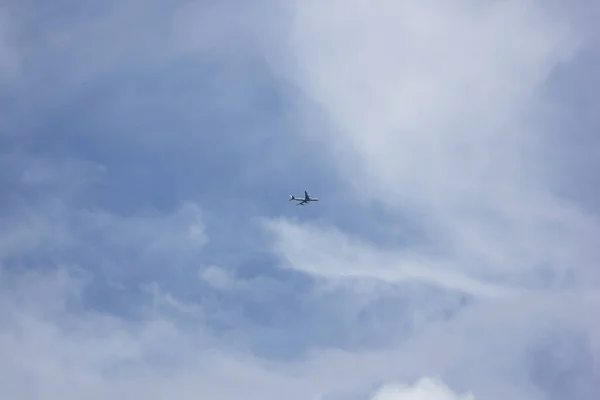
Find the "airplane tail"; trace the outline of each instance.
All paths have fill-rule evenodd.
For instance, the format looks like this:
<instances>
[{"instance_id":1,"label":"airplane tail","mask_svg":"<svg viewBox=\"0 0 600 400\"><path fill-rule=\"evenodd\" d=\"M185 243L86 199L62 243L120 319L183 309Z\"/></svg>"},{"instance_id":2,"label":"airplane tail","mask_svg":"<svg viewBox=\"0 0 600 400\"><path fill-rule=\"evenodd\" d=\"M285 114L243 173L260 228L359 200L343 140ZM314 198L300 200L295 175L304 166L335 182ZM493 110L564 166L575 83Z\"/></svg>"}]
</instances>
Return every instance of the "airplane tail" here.
<instances>
[{"instance_id":1,"label":"airplane tail","mask_svg":"<svg viewBox=\"0 0 600 400\"><path fill-rule=\"evenodd\" d=\"M294 200L295 200L295 196L294 195L290 195L290 197L289 201Z\"/></svg>"}]
</instances>

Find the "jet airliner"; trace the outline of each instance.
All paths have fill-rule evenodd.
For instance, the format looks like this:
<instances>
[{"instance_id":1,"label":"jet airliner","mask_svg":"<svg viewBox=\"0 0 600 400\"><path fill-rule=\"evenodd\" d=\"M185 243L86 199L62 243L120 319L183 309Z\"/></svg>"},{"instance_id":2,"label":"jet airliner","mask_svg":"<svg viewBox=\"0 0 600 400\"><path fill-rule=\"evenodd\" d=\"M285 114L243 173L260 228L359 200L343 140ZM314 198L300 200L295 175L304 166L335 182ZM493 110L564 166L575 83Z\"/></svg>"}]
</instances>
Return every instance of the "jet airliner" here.
<instances>
[{"instance_id":1,"label":"jet airliner","mask_svg":"<svg viewBox=\"0 0 600 400\"><path fill-rule=\"evenodd\" d=\"M319 199L314 197L312 197L306 192L308 191L304 191L304 197L302 198L298 198L293 195L290 195L290 197L289 201L294 200L298 201L300 202L296 205L304 205L312 201L319 201Z\"/></svg>"}]
</instances>

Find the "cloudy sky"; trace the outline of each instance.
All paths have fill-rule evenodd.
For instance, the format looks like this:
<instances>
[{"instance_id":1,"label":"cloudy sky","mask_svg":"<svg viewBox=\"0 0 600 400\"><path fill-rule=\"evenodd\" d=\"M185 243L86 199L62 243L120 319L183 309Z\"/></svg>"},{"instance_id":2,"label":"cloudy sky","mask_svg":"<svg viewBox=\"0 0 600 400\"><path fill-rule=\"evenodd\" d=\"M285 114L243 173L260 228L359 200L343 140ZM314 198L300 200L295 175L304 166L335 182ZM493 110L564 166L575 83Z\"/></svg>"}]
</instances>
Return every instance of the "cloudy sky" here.
<instances>
[{"instance_id":1,"label":"cloudy sky","mask_svg":"<svg viewBox=\"0 0 600 400\"><path fill-rule=\"evenodd\" d=\"M74 1L4 0L0 8L0 398L18 400L132 399L465 400L594 400L600 397L600 228L598 198L600 179L598 4L592 1L294 0L174 0ZM287 197L307 190L322 201L298 208Z\"/></svg>"}]
</instances>

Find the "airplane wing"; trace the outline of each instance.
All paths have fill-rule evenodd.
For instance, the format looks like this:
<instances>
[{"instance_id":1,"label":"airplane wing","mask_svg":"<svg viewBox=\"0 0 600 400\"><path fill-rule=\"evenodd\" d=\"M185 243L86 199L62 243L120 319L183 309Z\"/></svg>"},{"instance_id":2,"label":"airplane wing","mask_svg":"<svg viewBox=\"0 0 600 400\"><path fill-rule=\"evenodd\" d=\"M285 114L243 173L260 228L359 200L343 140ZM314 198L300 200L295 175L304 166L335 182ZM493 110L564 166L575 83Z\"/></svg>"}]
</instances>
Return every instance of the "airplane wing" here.
<instances>
[{"instance_id":1,"label":"airplane wing","mask_svg":"<svg viewBox=\"0 0 600 400\"><path fill-rule=\"evenodd\" d=\"M305 200L309 200L310 198L310 197L306 190L304 191L305 195Z\"/></svg>"}]
</instances>

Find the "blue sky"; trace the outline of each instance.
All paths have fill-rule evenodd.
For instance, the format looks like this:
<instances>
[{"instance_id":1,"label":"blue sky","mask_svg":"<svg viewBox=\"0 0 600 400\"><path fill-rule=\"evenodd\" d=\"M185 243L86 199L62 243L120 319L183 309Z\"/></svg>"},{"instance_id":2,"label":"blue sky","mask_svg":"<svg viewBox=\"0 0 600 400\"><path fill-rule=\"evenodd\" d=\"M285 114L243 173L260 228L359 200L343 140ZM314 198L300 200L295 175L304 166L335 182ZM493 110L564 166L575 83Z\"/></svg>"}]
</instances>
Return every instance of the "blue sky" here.
<instances>
[{"instance_id":1,"label":"blue sky","mask_svg":"<svg viewBox=\"0 0 600 400\"><path fill-rule=\"evenodd\" d=\"M15 399L238 398L351 400L596 399L600 394L600 324L595 316L600 302L598 191L598 84L597 5L583 1L557 4L539 1L472 2L323 0L235 2L132 0L101 2L7 1L0 6L0 221L0 377L0 397ZM299 208L286 200L306 189L322 201Z\"/></svg>"}]
</instances>

